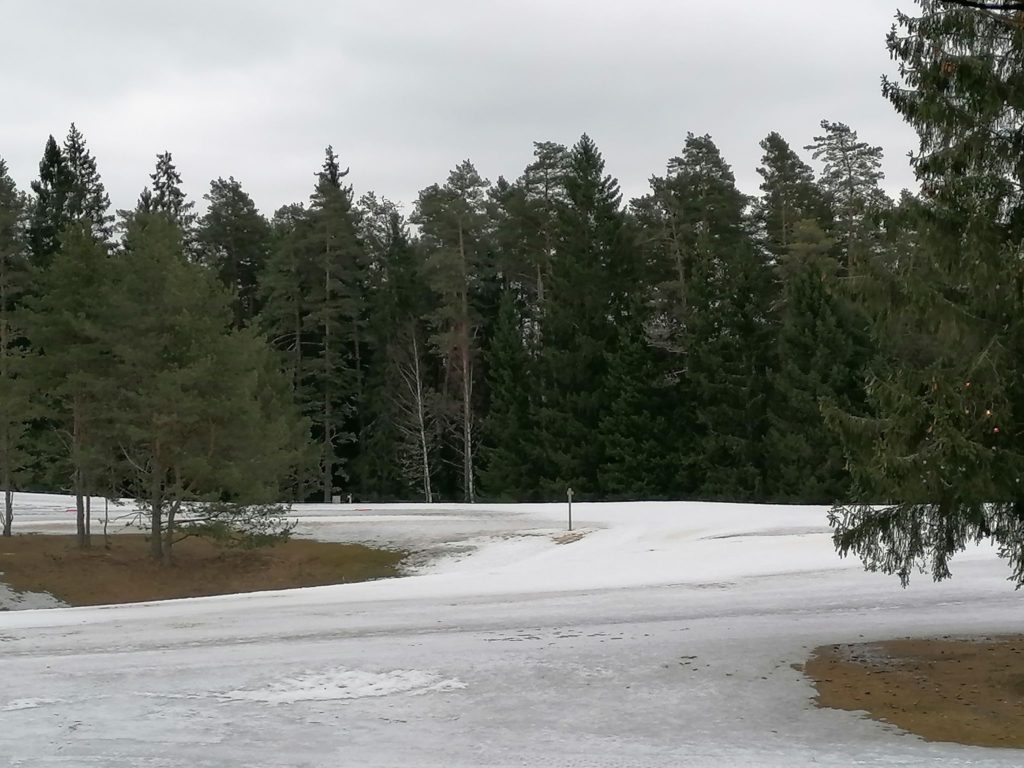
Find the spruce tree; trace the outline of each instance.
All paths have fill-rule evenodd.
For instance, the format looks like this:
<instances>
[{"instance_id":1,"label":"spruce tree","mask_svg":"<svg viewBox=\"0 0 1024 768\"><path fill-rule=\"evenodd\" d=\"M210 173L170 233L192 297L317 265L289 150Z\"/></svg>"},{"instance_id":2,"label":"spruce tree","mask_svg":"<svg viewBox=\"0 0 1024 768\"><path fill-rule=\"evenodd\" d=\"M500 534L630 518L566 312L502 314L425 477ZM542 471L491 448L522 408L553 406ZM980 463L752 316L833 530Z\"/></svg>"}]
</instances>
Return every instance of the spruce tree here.
<instances>
[{"instance_id":1,"label":"spruce tree","mask_svg":"<svg viewBox=\"0 0 1024 768\"><path fill-rule=\"evenodd\" d=\"M605 388L608 404L600 419L597 438L602 444L604 456L599 471L599 481L606 498L650 499L677 498L688 490L680 485L681 447L686 444L673 417L677 408L665 352L649 343L645 328L645 310L639 300L633 311L616 324L616 335L606 352L608 367Z\"/></svg>"},{"instance_id":2,"label":"spruce tree","mask_svg":"<svg viewBox=\"0 0 1024 768\"><path fill-rule=\"evenodd\" d=\"M68 222L68 210L67 201L75 181L63 151L51 134L47 140L39 167L39 178L31 183L34 198L30 215L28 233L30 251L33 265L38 268L45 268L60 247L59 237Z\"/></svg>"},{"instance_id":3,"label":"spruce tree","mask_svg":"<svg viewBox=\"0 0 1024 768\"><path fill-rule=\"evenodd\" d=\"M173 161L172 155L168 150L157 155L157 160L154 172L150 174L151 186L143 189L136 207L137 212L146 214L153 213L162 215L178 227L186 235L186 245L197 219L194 209L195 204L188 199L181 187L182 179Z\"/></svg>"},{"instance_id":4,"label":"spruce tree","mask_svg":"<svg viewBox=\"0 0 1024 768\"><path fill-rule=\"evenodd\" d=\"M915 233L907 249L875 277L877 299L868 304L881 350L867 390L877 416L871 419L840 418L862 500L888 502L879 508L863 503L835 508L832 519L839 552L859 554L868 568L897 574L905 585L916 566L938 579L949 577L949 558L972 542L990 540L1010 562L1013 582L1024 585L1024 439L1024 305L1020 267L1024 244L1024 207L1020 192L1024 175L1021 147L1022 61L1024 46L1016 13L951 7L933 0L921 0L917 15L900 13L887 41L890 52L900 62L901 78L883 81L883 92L920 135L920 151L912 160L925 197L901 224Z\"/></svg>"},{"instance_id":5,"label":"spruce tree","mask_svg":"<svg viewBox=\"0 0 1024 768\"><path fill-rule=\"evenodd\" d=\"M833 244L815 221L804 219L791 231L787 252L777 266L782 287L777 310L776 369L772 377L769 410L769 427L765 442L767 496L774 501L802 503L831 503L848 497L849 476L839 437L825 426L821 407L840 408L859 415L862 411L861 389L864 365L863 352L867 347L860 316L840 288L838 263L832 256Z\"/></svg>"},{"instance_id":6,"label":"spruce tree","mask_svg":"<svg viewBox=\"0 0 1024 768\"><path fill-rule=\"evenodd\" d=\"M534 491L535 471L530 448L536 426L532 420L533 409L531 399L532 362L526 347L524 326L514 293L508 289L502 292L497 319L486 354L489 401L481 432L482 457L481 483L484 494L489 497L510 501L527 501Z\"/></svg>"},{"instance_id":7,"label":"spruce tree","mask_svg":"<svg viewBox=\"0 0 1024 768\"><path fill-rule=\"evenodd\" d=\"M349 170L342 171L333 148L329 146L310 201L305 229L306 240L303 244L309 263L306 273L314 280L305 290L308 309L306 328L314 342L316 364L309 370L308 391L315 393L317 409L308 411L321 440L321 484L324 502L329 502L337 481L345 476L342 449L353 441L359 425L351 420L360 399L362 384L360 329L363 321L363 256L353 209L351 188L342 183Z\"/></svg>"},{"instance_id":8,"label":"spruce tree","mask_svg":"<svg viewBox=\"0 0 1024 768\"><path fill-rule=\"evenodd\" d=\"M29 408L24 378L18 376L23 350L17 318L21 295L25 288L27 273L26 245L25 241L26 209L25 201L8 172L6 162L0 157L0 487L4 495L4 503L0 515L3 536L10 536L12 532L14 482L26 459L22 443Z\"/></svg>"},{"instance_id":9,"label":"spruce tree","mask_svg":"<svg viewBox=\"0 0 1024 768\"><path fill-rule=\"evenodd\" d=\"M234 325L240 327L249 324L259 312L259 277L265 267L271 245L271 226L258 211L252 199L232 176L227 179L217 178L211 182L210 192L203 197L208 203L207 211L199 221L196 236L198 261L214 271L220 281L234 295L233 304Z\"/></svg>"},{"instance_id":10,"label":"spruce tree","mask_svg":"<svg viewBox=\"0 0 1024 768\"><path fill-rule=\"evenodd\" d=\"M395 204L371 193L363 196L358 203L359 237L367 256L366 333L367 360L365 397L362 402L358 455L353 468L362 495L380 499L406 498L412 493L427 502L433 501L439 436L438 399L427 352L425 318L431 310L430 292L422 278L422 252L414 245L405 221Z\"/></svg>"},{"instance_id":11,"label":"spruce tree","mask_svg":"<svg viewBox=\"0 0 1024 768\"><path fill-rule=\"evenodd\" d=\"M568 485L583 497L595 497L600 493L599 470L603 460L602 444L594 438L607 405L605 389L607 370L606 349L614 337L614 318L621 313L635 282L630 273L635 255L632 245L632 233L621 207L621 197L617 181L605 173L604 159L593 140L584 135L571 150L564 188L566 202L559 216L549 278L541 311L541 333L544 341L538 362L536 413L537 472L541 491L549 498L563 498Z\"/></svg>"},{"instance_id":12,"label":"spruce tree","mask_svg":"<svg viewBox=\"0 0 1024 768\"><path fill-rule=\"evenodd\" d=\"M292 401L308 416L317 411L319 400L310 388L310 378L315 362L315 348L307 296L311 285L318 280L306 247L308 217L304 204L292 204L278 209L271 222L272 242L266 265L258 279L261 310L257 324L271 345L278 353L278 363L288 382ZM306 500L311 487L318 484L322 475L318 472L316 477L297 474L289 491L297 500Z\"/></svg>"},{"instance_id":13,"label":"spruce tree","mask_svg":"<svg viewBox=\"0 0 1024 768\"><path fill-rule=\"evenodd\" d=\"M113 233L113 216L109 213L110 201L97 169L96 160L87 148L84 137L73 122L64 143L63 153L70 178L70 185L65 203L68 221L82 221L90 226L93 235L100 243L109 241Z\"/></svg>"}]
</instances>

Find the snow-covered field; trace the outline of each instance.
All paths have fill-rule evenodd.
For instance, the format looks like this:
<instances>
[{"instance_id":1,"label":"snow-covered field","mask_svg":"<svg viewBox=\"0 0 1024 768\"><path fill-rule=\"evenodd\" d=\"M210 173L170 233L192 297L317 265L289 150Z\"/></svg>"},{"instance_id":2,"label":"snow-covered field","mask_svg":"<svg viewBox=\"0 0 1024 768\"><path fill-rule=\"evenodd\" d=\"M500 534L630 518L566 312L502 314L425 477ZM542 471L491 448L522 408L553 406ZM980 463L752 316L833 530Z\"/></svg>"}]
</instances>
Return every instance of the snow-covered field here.
<instances>
[{"instance_id":1,"label":"snow-covered field","mask_svg":"<svg viewBox=\"0 0 1024 768\"><path fill-rule=\"evenodd\" d=\"M564 541L565 505L297 506L300 533L320 538L426 548L429 554L408 578L342 586L113 607L0 612L0 762L2 766L256 768L370 766L715 766L1020 766L1021 752L928 743L850 712L815 709L812 687L794 667L818 644L915 635L1024 632L1024 612L1003 566L989 550L975 550L956 559L953 580L936 586L922 575L903 591L895 579L863 572L858 562L838 560L832 549L822 508L739 505L637 503L573 505L580 540ZM67 498L18 496L18 530L66 531L74 524Z\"/></svg>"}]
</instances>

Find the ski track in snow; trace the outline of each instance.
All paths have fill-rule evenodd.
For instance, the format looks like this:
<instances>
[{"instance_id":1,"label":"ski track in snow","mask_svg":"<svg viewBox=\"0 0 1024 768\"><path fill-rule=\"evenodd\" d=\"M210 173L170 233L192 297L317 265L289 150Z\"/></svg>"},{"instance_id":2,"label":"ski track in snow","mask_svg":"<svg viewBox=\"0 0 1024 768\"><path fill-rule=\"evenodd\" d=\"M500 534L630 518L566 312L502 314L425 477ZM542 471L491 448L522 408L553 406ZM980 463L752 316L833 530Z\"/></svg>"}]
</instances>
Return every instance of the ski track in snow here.
<instances>
[{"instance_id":1,"label":"ski track in snow","mask_svg":"<svg viewBox=\"0 0 1024 768\"><path fill-rule=\"evenodd\" d=\"M297 505L298 534L416 549L410 577L357 584L132 605L0 612L0 766L207 768L558 766L573 768L728 766L1020 766L1022 752L929 743L855 713L814 708L812 686L794 667L818 644L908 636L1024 632L1024 614L1005 567L988 548L974 548L954 561L954 579L937 586L921 575L904 591L894 578L864 572L858 562L834 555L823 508L689 503L573 504L578 537L563 537L565 505ZM69 532L75 524L64 496L17 495L15 526L20 531Z\"/></svg>"}]
</instances>

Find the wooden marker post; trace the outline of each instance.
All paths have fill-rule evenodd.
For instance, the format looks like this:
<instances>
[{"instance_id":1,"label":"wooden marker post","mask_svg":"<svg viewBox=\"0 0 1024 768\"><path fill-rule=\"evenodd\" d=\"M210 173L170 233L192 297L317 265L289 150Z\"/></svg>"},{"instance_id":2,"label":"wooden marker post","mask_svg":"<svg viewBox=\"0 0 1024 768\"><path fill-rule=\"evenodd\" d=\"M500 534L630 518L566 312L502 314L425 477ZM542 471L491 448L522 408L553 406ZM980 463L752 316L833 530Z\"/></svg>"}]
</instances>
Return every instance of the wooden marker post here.
<instances>
[{"instance_id":1,"label":"wooden marker post","mask_svg":"<svg viewBox=\"0 0 1024 768\"><path fill-rule=\"evenodd\" d=\"M573 490L570 486L567 490L568 514L568 530L571 531L573 530L572 517L572 508Z\"/></svg>"}]
</instances>

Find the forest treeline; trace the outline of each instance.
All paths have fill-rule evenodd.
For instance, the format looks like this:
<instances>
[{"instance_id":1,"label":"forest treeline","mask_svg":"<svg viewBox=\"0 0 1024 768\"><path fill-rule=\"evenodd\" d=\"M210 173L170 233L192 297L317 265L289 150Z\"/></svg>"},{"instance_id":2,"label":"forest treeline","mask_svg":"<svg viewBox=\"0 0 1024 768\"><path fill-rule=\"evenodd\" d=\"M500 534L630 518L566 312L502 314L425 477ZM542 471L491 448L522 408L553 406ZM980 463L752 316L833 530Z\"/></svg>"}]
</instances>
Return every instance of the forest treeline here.
<instances>
[{"instance_id":1,"label":"forest treeline","mask_svg":"<svg viewBox=\"0 0 1024 768\"><path fill-rule=\"evenodd\" d=\"M825 427L827 412L863 413L866 366L876 350L868 316L857 300L856 279L896 258L908 231L898 223L912 199L895 204L880 189L882 155L844 124L825 121L807 154L822 166L821 176L776 132L762 140L761 195L746 197L710 136L690 135L645 196L625 203L594 142L585 135L573 146L537 142L533 160L516 179L488 181L466 160L421 192L407 219L394 203L370 193L355 199L344 164L329 147L307 202L283 206L268 220L234 177L212 180L202 216L185 196L170 153L161 154L134 210L112 213L95 160L74 124L63 141L47 140L37 177L23 194L0 164L0 392L0 487L106 494L181 482L227 497L252 482L283 500L327 500L338 494L364 500L562 499L570 485L580 498L678 498L828 502L847 496L851 483L838 433Z\"/></svg>"},{"instance_id":2,"label":"forest treeline","mask_svg":"<svg viewBox=\"0 0 1024 768\"><path fill-rule=\"evenodd\" d=\"M280 530L272 500L363 500L556 500L571 486L581 499L659 498L831 503L836 548L906 581L917 566L945 579L951 556L973 542L991 541L1010 562L1015 583L1024 584L1024 98L1024 20L1013 10L918 0L913 13L899 12L886 43L900 76L882 79L883 94L919 135L919 149L910 159L921 188L891 201L880 188L882 153L842 123L824 121L812 145L795 149L774 132L763 139L760 194L745 196L711 137L690 134L645 195L625 203L593 140L536 144L532 162L515 178L487 182L467 160L420 193L409 215L372 193L355 200L346 166L329 147L306 202L285 206L267 220L233 177L211 181L203 215L184 194L170 153L163 153L134 209L112 213L95 160L74 125L61 144L50 137L31 189L19 191L0 159L0 487L5 490L4 533L11 532L11 489L71 491L77 498L80 540L88 543L88 494L132 496L149 512L155 556L172 543L175 522L218 531L240 520L259 534Z\"/></svg>"}]
</instances>

